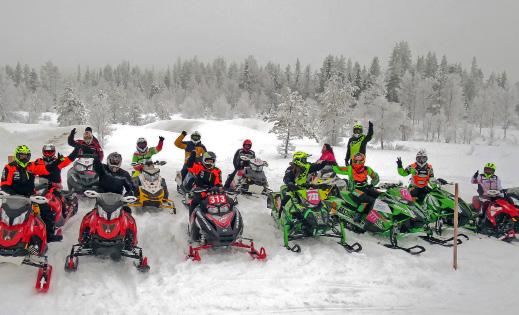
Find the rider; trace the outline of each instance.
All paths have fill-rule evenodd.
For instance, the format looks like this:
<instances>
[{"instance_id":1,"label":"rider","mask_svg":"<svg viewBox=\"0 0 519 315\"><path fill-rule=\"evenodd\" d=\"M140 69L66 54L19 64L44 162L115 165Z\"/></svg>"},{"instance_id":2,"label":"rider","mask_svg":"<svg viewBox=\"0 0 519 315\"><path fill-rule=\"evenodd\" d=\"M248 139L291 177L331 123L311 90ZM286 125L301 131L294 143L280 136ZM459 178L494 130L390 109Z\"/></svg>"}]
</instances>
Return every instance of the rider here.
<instances>
[{"instance_id":1,"label":"rider","mask_svg":"<svg viewBox=\"0 0 519 315\"><path fill-rule=\"evenodd\" d=\"M484 166L484 173L479 175L479 170L474 174L471 180L472 184L478 184L478 196L484 201L481 205L481 210L480 214L483 215L490 203L488 191L492 190L496 190L501 191L502 189L501 182L497 175L495 175L496 165L493 163L486 163Z\"/></svg>"},{"instance_id":2,"label":"rider","mask_svg":"<svg viewBox=\"0 0 519 315\"><path fill-rule=\"evenodd\" d=\"M76 128L73 128L68 138L68 144L75 148L80 147L79 156L82 156L88 154L92 154L96 155L99 160L102 161L104 156L104 154L100 144L97 138L93 136L91 127L86 127L83 136L83 140L73 140L76 132Z\"/></svg>"},{"instance_id":3,"label":"rider","mask_svg":"<svg viewBox=\"0 0 519 315\"><path fill-rule=\"evenodd\" d=\"M212 188L216 188L221 191L223 191L221 176L221 170L215 166L216 156L212 151L204 152L201 162L196 162L196 153L193 149L187 163L188 175L185 180L185 185L188 190L195 187L205 188L209 189ZM206 193L202 192L203 193L195 193L189 207L189 215L191 215L193 211L201 202L206 197Z\"/></svg>"},{"instance_id":4,"label":"rider","mask_svg":"<svg viewBox=\"0 0 519 315\"><path fill-rule=\"evenodd\" d=\"M192 141L183 141L183 140L187 134L186 130L182 132L177 138L174 143L176 147L185 150L185 159L183 167L181 172L182 180L184 180L186 175L188 171L187 172L188 167L187 166L188 160L194 150L197 158L200 158L203 154L203 153L207 151L205 146L201 142L201 134L197 131L193 132L190 137Z\"/></svg>"},{"instance_id":5,"label":"rider","mask_svg":"<svg viewBox=\"0 0 519 315\"><path fill-rule=\"evenodd\" d=\"M96 158L94 160L94 169L99 175L99 184L101 192L110 192L127 196L130 195L134 195L135 191L131 175L128 172L121 168L122 157L118 152L113 152L108 155L106 164L102 164L100 160Z\"/></svg>"},{"instance_id":6,"label":"rider","mask_svg":"<svg viewBox=\"0 0 519 315\"><path fill-rule=\"evenodd\" d=\"M409 191L412 197L416 197L419 202L423 202L423 201L427 195L431 190L430 185L434 185L433 181L434 179L434 174L433 170L432 165L427 163L428 157L424 148L418 151L416 158L416 162L408 166L404 169L402 165L402 161L400 157L397 158L397 162L398 172L401 176L405 177L412 174L412 181L410 185Z\"/></svg>"},{"instance_id":7,"label":"rider","mask_svg":"<svg viewBox=\"0 0 519 315\"><path fill-rule=\"evenodd\" d=\"M321 156L318 161L323 161L321 162L330 165L337 165L333 149L330 144L326 143L325 143L322 148L321 152Z\"/></svg>"},{"instance_id":8,"label":"rider","mask_svg":"<svg viewBox=\"0 0 519 315\"><path fill-rule=\"evenodd\" d=\"M164 138L165 137L159 136L159 141L156 147L148 147L146 139L142 137L137 140L136 146L136 150L133 155L132 163L134 170L132 176L134 177L138 177L143 168L143 164L139 164L151 159L153 155L154 155L161 151L163 146Z\"/></svg>"},{"instance_id":9,"label":"rider","mask_svg":"<svg viewBox=\"0 0 519 315\"><path fill-rule=\"evenodd\" d=\"M225 189L228 189L236 174L239 170L243 170L245 167L249 165L249 161L245 161L241 159L241 156L244 156L250 159L255 159L255 151L251 150L252 144L252 140L246 139L243 143L241 148L236 151L233 160L234 171L230 174L229 174L224 186Z\"/></svg>"},{"instance_id":10,"label":"rider","mask_svg":"<svg viewBox=\"0 0 519 315\"><path fill-rule=\"evenodd\" d=\"M59 161L59 163L54 171L46 175L40 175L40 177L47 179L51 185L56 185L60 186L62 180L61 177L61 170L69 165L77 158L80 148L78 147L74 148L70 155L65 157L59 153L58 153L56 157L56 147L52 144L45 144L42 148L42 157L35 160L34 163L38 165L47 165L56 161Z\"/></svg>"},{"instance_id":11,"label":"rider","mask_svg":"<svg viewBox=\"0 0 519 315\"><path fill-rule=\"evenodd\" d=\"M365 155L359 152L353 157L351 165L348 165L344 167L333 166L333 170L338 174L348 176L349 189L352 193L352 196L357 199L358 203L360 204L357 215L355 216L354 220L358 222L366 209L371 209L379 193L374 187L379 183L379 176L373 169L368 166L365 166ZM368 177L371 178L371 183L368 182Z\"/></svg>"},{"instance_id":12,"label":"rider","mask_svg":"<svg viewBox=\"0 0 519 315\"><path fill-rule=\"evenodd\" d=\"M292 161L286 171L283 179L284 185L281 186L281 193L282 199L279 214L280 217L286 203L292 198L296 196L296 191L302 188L308 181L308 175L318 171L325 167L326 163L310 163L306 161L310 154L299 151L294 153Z\"/></svg>"},{"instance_id":13,"label":"rider","mask_svg":"<svg viewBox=\"0 0 519 315\"><path fill-rule=\"evenodd\" d=\"M347 151L345 159L345 164L348 165L355 155L360 152L366 155L366 147L368 142L372 139L373 133L373 125L371 121L369 121L369 126L367 135L363 135L363 127L361 123L357 122L353 127L353 135L349 139L347 145Z\"/></svg>"}]
</instances>

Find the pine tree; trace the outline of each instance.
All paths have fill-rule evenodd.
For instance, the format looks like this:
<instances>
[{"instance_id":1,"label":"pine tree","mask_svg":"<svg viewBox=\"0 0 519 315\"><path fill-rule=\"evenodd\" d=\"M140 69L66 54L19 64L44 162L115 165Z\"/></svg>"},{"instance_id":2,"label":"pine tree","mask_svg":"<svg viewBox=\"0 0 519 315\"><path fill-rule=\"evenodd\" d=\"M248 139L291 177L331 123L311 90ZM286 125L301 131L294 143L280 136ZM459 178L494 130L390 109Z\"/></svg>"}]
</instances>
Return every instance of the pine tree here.
<instances>
[{"instance_id":1,"label":"pine tree","mask_svg":"<svg viewBox=\"0 0 519 315\"><path fill-rule=\"evenodd\" d=\"M226 97L224 95L220 95L216 100L213 105L213 110L214 116L220 119L225 119L230 118L231 114L231 106L227 101Z\"/></svg>"},{"instance_id":2,"label":"pine tree","mask_svg":"<svg viewBox=\"0 0 519 315\"><path fill-rule=\"evenodd\" d=\"M87 113L86 108L84 104L79 98L76 93L74 89L70 87L66 87L63 94L60 98L56 107L56 111L58 115L58 122L60 126L67 126L77 124L85 124L87 120Z\"/></svg>"},{"instance_id":3,"label":"pine tree","mask_svg":"<svg viewBox=\"0 0 519 315\"><path fill-rule=\"evenodd\" d=\"M88 124L97 132L99 141L104 145L106 138L112 133L112 129L110 125L110 116L105 114L109 111L110 107L108 103L108 96L104 90L98 90L93 97L91 106L89 106L88 117Z\"/></svg>"}]
</instances>

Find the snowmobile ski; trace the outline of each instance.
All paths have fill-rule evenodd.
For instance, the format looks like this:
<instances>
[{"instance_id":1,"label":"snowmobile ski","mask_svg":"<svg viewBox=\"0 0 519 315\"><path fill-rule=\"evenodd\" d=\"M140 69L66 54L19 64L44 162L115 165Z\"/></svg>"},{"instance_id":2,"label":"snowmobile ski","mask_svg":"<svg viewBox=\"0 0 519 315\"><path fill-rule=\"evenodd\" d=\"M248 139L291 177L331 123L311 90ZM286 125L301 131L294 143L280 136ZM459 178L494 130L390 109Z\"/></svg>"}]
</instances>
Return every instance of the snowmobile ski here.
<instances>
[{"instance_id":1,"label":"snowmobile ski","mask_svg":"<svg viewBox=\"0 0 519 315\"><path fill-rule=\"evenodd\" d=\"M426 241L431 244L444 246L447 247L451 247L455 244L452 243L455 237L451 237L446 239L436 238L437 237L426 235L428 236L421 235L420 238ZM464 239L469 240L468 236L464 234L458 234L457 245L459 245L463 243L461 239L461 237L466 238Z\"/></svg>"},{"instance_id":2,"label":"snowmobile ski","mask_svg":"<svg viewBox=\"0 0 519 315\"><path fill-rule=\"evenodd\" d=\"M412 255L417 255L422 253L426 251L426 250L423 246L417 245L410 247L402 247L397 245L389 244L382 244L386 247L392 249L397 249L402 250Z\"/></svg>"}]
</instances>

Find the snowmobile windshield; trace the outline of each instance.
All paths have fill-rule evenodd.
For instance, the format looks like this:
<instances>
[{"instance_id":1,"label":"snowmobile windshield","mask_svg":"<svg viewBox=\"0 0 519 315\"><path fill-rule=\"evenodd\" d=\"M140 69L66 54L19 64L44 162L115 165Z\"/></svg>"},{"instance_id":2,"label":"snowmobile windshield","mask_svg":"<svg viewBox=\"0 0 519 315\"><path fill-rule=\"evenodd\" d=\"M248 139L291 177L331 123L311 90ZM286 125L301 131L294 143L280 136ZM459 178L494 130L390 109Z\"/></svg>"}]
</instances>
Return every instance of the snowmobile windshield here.
<instances>
[{"instance_id":1,"label":"snowmobile windshield","mask_svg":"<svg viewBox=\"0 0 519 315\"><path fill-rule=\"evenodd\" d=\"M147 172L144 172L143 175L144 175L144 179L149 182L155 182L159 179L160 175L160 173L156 172L158 173L151 174Z\"/></svg>"},{"instance_id":2,"label":"snowmobile windshield","mask_svg":"<svg viewBox=\"0 0 519 315\"><path fill-rule=\"evenodd\" d=\"M1 218L3 222L9 225L16 225L20 224L24 222L30 209L32 211L30 202L26 198L19 196L8 196L2 204L1 207Z\"/></svg>"},{"instance_id":3,"label":"snowmobile windshield","mask_svg":"<svg viewBox=\"0 0 519 315\"><path fill-rule=\"evenodd\" d=\"M97 202L98 206L108 213L110 213L114 212L124 205L121 199L121 195L113 193L102 193L98 199L97 198Z\"/></svg>"},{"instance_id":4,"label":"snowmobile windshield","mask_svg":"<svg viewBox=\"0 0 519 315\"><path fill-rule=\"evenodd\" d=\"M251 163L250 166L250 168L254 171L258 172L262 171L263 165L263 163L260 164L260 165L253 163Z\"/></svg>"}]
</instances>

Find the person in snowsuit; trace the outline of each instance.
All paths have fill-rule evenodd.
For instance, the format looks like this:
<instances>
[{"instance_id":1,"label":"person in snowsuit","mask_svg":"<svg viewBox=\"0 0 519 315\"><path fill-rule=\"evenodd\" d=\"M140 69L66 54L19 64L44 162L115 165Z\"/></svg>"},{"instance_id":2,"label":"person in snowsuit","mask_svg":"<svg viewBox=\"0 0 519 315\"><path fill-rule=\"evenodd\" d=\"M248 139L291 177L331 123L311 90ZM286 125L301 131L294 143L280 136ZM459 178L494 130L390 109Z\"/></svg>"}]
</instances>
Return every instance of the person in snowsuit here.
<instances>
[{"instance_id":1,"label":"person in snowsuit","mask_svg":"<svg viewBox=\"0 0 519 315\"><path fill-rule=\"evenodd\" d=\"M186 177L184 186L189 190L197 187L209 189L212 188L216 188L223 192L223 189L221 177L221 170L215 166L216 156L213 152L209 151L204 153L200 162L196 162L196 152L193 151L188 160L187 166L188 174ZM189 215L191 216L194 210L206 197L207 193L204 192L200 193L195 193L189 207Z\"/></svg>"},{"instance_id":2,"label":"person in snowsuit","mask_svg":"<svg viewBox=\"0 0 519 315\"><path fill-rule=\"evenodd\" d=\"M132 159L132 163L134 170L132 176L135 177L139 176L139 175L142 170L144 166L143 164L139 164L151 159L153 155L157 154L162 150L164 139L165 138L159 135L159 141L156 147L148 147L146 139L141 137L137 140L136 149L133 155Z\"/></svg>"},{"instance_id":3,"label":"person in snowsuit","mask_svg":"<svg viewBox=\"0 0 519 315\"><path fill-rule=\"evenodd\" d=\"M333 166L333 169L336 174L347 175L349 187L348 188L352 193L352 197L356 200L359 205L358 212L354 219L358 223L364 213L372 208L380 193L374 188L379 182L379 175L370 167L365 165L365 154L358 152L353 158L350 165L344 166L346 167Z\"/></svg>"},{"instance_id":4,"label":"person in snowsuit","mask_svg":"<svg viewBox=\"0 0 519 315\"><path fill-rule=\"evenodd\" d=\"M113 152L108 155L106 164L102 164L100 160L96 158L94 160L94 170L99 174L99 192L109 192L129 196L135 196L135 190L131 175L125 170L121 168L122 157L118 152Z\"/></svg>"},{"instance_id":5,"label":"person in snowsuit","mask_svg":"<svg viewBox=\"0 0 519 315\"><path fill-rule=\"evenodd\" d=\"M397 158L397 167L399 175L405 177L412 174L412 180L409 186L409 191L412 197L416 198L418 202L422 203L427 195L431 190L431 186L435 187L434 178L434 173L432 165L427 163L428 159L427 153L424 149L420 149L417 154L415 163L408 166L404 169L402 163L402 161L400 157Z\"/></svg>"},{"instance_id":6,"label":"person in snowsuit","mask_svg":"<svg viewBox=\"0 0 519 315\"><path fill-rule=\"evenodd\" d=\"M492 190L502 191L502 186L499 177L495 175L496 165L493 163L486 163L484 166L484 173L479 175L479 170L474 174L471 180L472 184L478 184L478 194L480 198L483 202L481 204L481 208L477 209L480 215L484 217L486 211L491 202L488 192Z\"/></svg>"},{"instance_id":7,"label":"person in snowsuit","mask_svg":"<svg viewBox=\"0 0 519 315\"><path fill-rule=\"evenodd\" d=\"M307 184L309 174L319 171L327 165L324 163L310 163L306 160L310 155L304 152L299 151L294 153L290 166L286 169L283 181L284 185L282 185L280 191L282 199L280 207L279 216L281 215L287 202L292 198L297 198L297 190L304 188Z\"/></svg>"},{"instance_id":8,"label":"person in snowsuit","mask_svg":"<svg viewBox=\"0 0 519 315\"><path fill-rule=\"evenodd\" d=\"M322 148L321 152L321 156L318 160L318 162L323 163L327 165L337 165L337 164L333 149L330 144L326 143L325 143Z\"/></svg>"},{"instance_id":9,"label":"person in snowsuit","mask_svg":"<svg viewBox=\"0 0 519 315\"><path fill-rule=\"evenodd\" d=\"M183 167L181 171L182 181L184 180L188 171L187 163L193 151L194 151L196 155L195 158L202 158L203 153L207 151L205 146L201 142L201 134L197 131L193 132L190 137L192 141L183 141L183 140L187 134L186 130L182 132L177 138L174 143L176 147L185 150L185 158Z\"/></svg>"},{"instance_id":10,"label":"person in snowsuit","mask_svg":"<svg viewBox=\"0 0 519 315\"><path fill-rule=\"evenodd\" d=\"M372 140L373 134L373 125L371 121L369 121L369 125L368 132L365 136L363 133L363 127L361 123L356 123L353 127L353 135L349 139L347 145L347 151L345 159L345 165L349 165L354 156L358 153L362 153L366 156L366 151L367 143Z\"/></svg>"},{"instance_id":11,"label":"person in snowsuit","mask_svg":"<svg viewBox=\"0 0 519 315\"><path fill-rule=\"evenodd\" d=\"M47 164L38 164L34 162L30 162L31 152L29 148L24 145L16 147L14 154L14 160L4 167L1 179L1 190L11 195L18 195L26 197L29 197L35 193L35 176L43 176L59 172L58 166L60 162L58 159ZM50 221L52 217L46 213L40 213L40 209L38 206L37 214L41 216L46 225L51 226L52 222ZM63 240L61 235L48 234L46 239L50 242Z\"/></svg>"},{"instance_id":12,"label":"person in snowsuit","mask_svg":"<svg viewBox=\"0 0 519 315\"><path fill-rule=\"evenodd\" d=\"M97 138L93 136L91 127L86 127L83 136L83 140L74 140L75 135L76 131L76 128L73 128L70 133L68 139L68 144L74 148L79 147L80 149L78 154L80 157L86 155L96 155L99 160L102 161L104 156L102 148Z\"/></svg>"},{"instance_id":13,"label":"person in snowsuit","mask_svg":"<svg viewBox=\"0 0 519 315\"><path fill-rule=\"evenodd\" d=\"M62 185L60 185L62 181L61 174L62 169L66 167L72 163L79 155L80 147L76 147L69 156L64 156L59 153L56 156L56 147L52 144L47 144L42 147L42 157L37 159L33 162L37 165L47 165L56 161L58 161L57 168L48 174L38 176L48 180L51 185L59 187L60 190Z\"/></svg>"},{"instance_id":14,"label":"person in snowsuit","mask_svg":"<svg viewBox=\"0 0 519 315\"><path fill-rule=\"evenodd\" d=\"M230 174L228 176L224 186L225 190L229 188L237 172L244 169L251 162L242 160L240 156L245 156L250 159L255 159L255 151L251 150L252 144L252 140L246 139L243 143L241 148L236 151L233 160L234 171Z\"/></svg>"}]
</instances>

